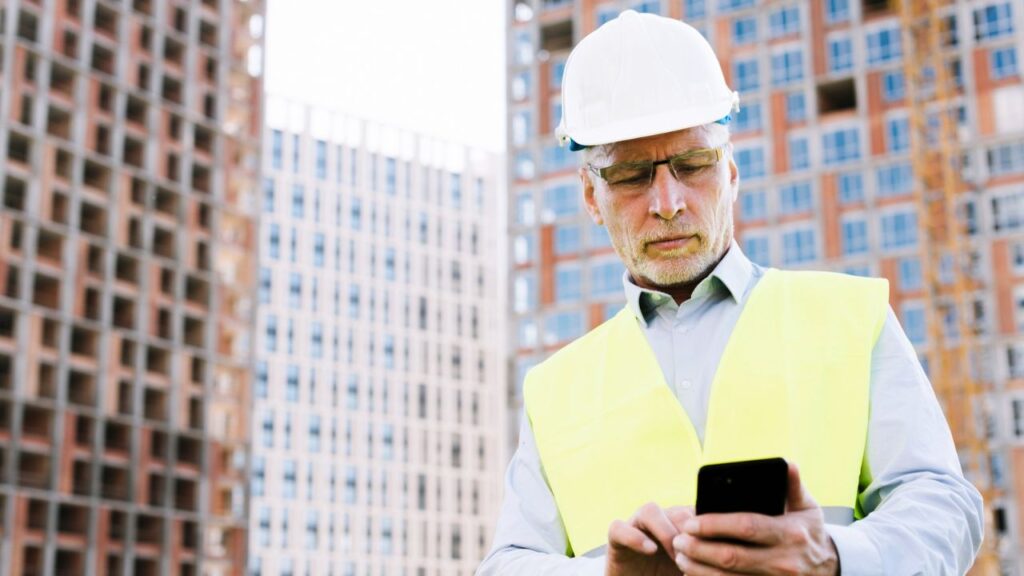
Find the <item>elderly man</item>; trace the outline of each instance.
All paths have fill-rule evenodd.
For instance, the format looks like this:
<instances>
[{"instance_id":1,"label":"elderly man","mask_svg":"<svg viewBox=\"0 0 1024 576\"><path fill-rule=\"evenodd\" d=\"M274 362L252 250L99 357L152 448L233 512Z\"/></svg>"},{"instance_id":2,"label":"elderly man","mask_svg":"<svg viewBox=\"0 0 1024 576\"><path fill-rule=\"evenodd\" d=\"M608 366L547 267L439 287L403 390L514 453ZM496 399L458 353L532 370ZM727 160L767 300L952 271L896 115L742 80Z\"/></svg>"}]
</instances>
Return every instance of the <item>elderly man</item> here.
<instances>
[{"instance_id":1,"label":"elderly man","mask_svg":"<svg viewBox=\"0 0 1024 576\"><path fill-rule=\"evenodd\" d=\"M566 62L560 135L584 155L580 175L587 209L593 221L606 227L627 272L623 280L627 307L529 372L524 387L525 409L519 447L508 468L505 499L492 550L479 568L478 575L689 574L962 574L969 568L981 543L983 507L979 493L963 477L948 426L914 351L889 307L886 281L819 272L788 272L752 265L733 240L733 207L740 183L728 131L729 115L737 109L738 95L727 87L711 46L692 27L675 20L627 11L582 40ZM776 517L747 513L693 515L697 472L702 464L782 456L790 463L786 513Z\"/></svg>"}]
</instances>

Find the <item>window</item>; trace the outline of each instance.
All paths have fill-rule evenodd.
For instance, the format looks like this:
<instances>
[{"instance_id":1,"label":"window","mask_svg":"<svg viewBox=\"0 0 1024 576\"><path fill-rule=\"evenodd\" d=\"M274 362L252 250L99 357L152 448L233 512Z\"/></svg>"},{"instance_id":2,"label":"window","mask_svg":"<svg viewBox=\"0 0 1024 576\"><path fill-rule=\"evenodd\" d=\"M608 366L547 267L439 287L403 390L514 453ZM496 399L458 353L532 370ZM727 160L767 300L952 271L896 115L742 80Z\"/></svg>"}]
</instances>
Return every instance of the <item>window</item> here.
<instances>
[{"instance_id":1,"label":"window","mask_svg":"<svg viewBox=\"0 0 1024 576\"><path fill-rule=\"evenodd\" d=\"M909 120L905 117L899 118L891 118L886 121L886 138L887 148L889 152L899 152L908 150L910 146L910 141Z\"/></svg>"},{"instance_id":2,"label":"window","mask_svg":"<svg viewBox=\"0 0 1024 576\"><path fill-rule=\"evenodd\" d=\"M255 394L257 398L267 398L269 379L266 362L261 361L256 363L256 385Z\"/></svg>"},{"instance_id":3,"label":"window","mask_svg":"<svg viewBox=\"0 0 1024 576\"><path fill-rule=\"evenodd\" d=\"M296 484L297 466L295 460L285 460L283 463L283 471L282 496L286 499L294 499L296 495Z\"/></svg>"},{"instance_id":4,"label":"window","mask_svg":"<svg viewBox=\"0 0 1024 576\"><path fill-rule=\"evenodd\" d=\"M598 27L602 25L615 18L618 14L618 10L613 8L603 7L598 10L597 17L597 23L596 21Z\"/></svg>"},{"instance_id":5,"label":"window","mask_svg":"<svg viewBox=\"0 0 1024 576\"><path fill-rule=\"evenodd\" d=\"M825 0L825 18L827 23L832 24L849 20L850 18L850 11L849 0Z\"/></svg>"},{"instance_id":6,"label":"window","mask_svg":"<svg viewBox=\"0 0 1024 576\"><path fill-rule=\"evenodd\" d=\"M743 8L752 7L755 5L755 0L719 0L719 10L723 12L738 10Z\"/></svg>"},{"instance_id":7,"label":"window","mask_svg":"<svg viewBox=\"0 0 1024 576\"><path fill-rule=\"evenodd\" d=\"M263 413L261 429L262 445L267 448L272 448L274 440L274 422L273 415L270 411Z\"/></svg>"},{"instance_id":8,"label":"window","mask_svg":"<svg viewBox=\"0 0 1024 576\"><path fill-rule=\"evenodd\" d=\"M684 0L684 17L687 21L705 17L707 11L706 0Z\"/></svg>"},{"instance_id":9,"label":"window","mask_svg":"<svg viewBox=\"0 0 1024 576\"><path fill-rule=\"evenodd\" d=\"M556 143L548 146L545 146L543 150L543 168L546 173L556 172L570 169L574 169L577 165L576 155L568 147L564 147ZM552 111L552 122L556 122L558 117ZM553 102L552 106L557 106L560 112L560 103Z\"/></svg>"},{"instance_id":10,"label":"window","mask_svg":"<svg viewBox=\"0 0 1024 576\"><path fill-rule=\"evenodd\" d=\"M260 272L259 302L262 304L267 304L271 301L272 287L272 273L270 269L261 267Z\"/></svg>"},{"instance_id":11,"label":"window","mask_svg":"<svg viewBox=\"0 0 1024 576\"><path fill-rule=\"evenodd\" d=\"M882 248L888 250L915 246L917 238L917 216L915 212L909 210L886 214L881 217L882 231Z\"/></svg>"},{"instance_id":12,"label":"window","mask_svg":"<svg viewBox=\"0 0 1024 576\"><path fill-rule=\"evenodd\" d=\"M582 298L581 271L579 264L558 264L555 270L555 298L556 302L573 302L578 301Z\"/></svg>"},{"instance_id":13,"label":"window","mask_svg":"<svg viewBox=\"0 0 1024 576\"><path fill-rule=\"evenodd\" d=\"M535 208L533 196L532 192L519 192L516 197L516 223L527 226L533 226L535 217Z\"/></svg>"},{"instance_id":14,"label":"window","mask_svg":"<svg viewBox=\"0 0 1024 576\"><path fill-rule=\"evenodd\" d=\"M791 83L802 80L804 76L803 71L803 52L799 49L791 49L772 56L772 81L773 85L778 86Z\"/></svg>"},{"instance_id":15,"label":"window","mask_svg":"<svg viewBox=\"0 0 1024 576\"><path fill-rule=\"evenodd\" d=\"M579 199L580 193L575 185L564 184L552 187L545 190L544 195L544 211L546 219L552 219L577 214L579 211Z\"/></svg>"},{"instance_id":16,"label":"window","mask_svg":"<svg viewBox=\"0 0 1024 576\"><path fill-rule=\"evenodd\" d=\"M809 140L805 137L794 137L789 139L789 159L790 169L794 171L801 170L807 170L810 166Z\"/></svg>"},{"instance_id":17,"label":"window","mask_svg":"<svg viewBox=\"0 0 1024 576\"><path fill-rule=\"evenodd\" d=\"M311 325L311 356L318 359L323 357L323 327L321 323L317 322L313 322Z\"/></svg>"},{"instance_id":18,"label":"window","mask_svg":"<svg viewBox=\"0 0 1024 576\"><path fill-rule=\"evenodd\" d=\"M325 260L325 236L321 231L314 234L314 265L317 267L323 267Z\"/></svg>"},{"instance_id":19,"label":"window","mask_svg":"<svg viewBox=\"0 0 1024 576\"><path fill-rule=\"evenodd\" d=\"M302 280L301 274L294 272L290 274L289 281L289 307L295 309L300 308L301 304Z\"/></svg>"},{"instance_id":20,"label":"window","mask_svg":"<svg viewBox=\"0 0 1024 576\"><path fill-rule=\"evenodd\" d=\"M537 307L537 295L536 276L530 273L518 275L514 283L514 310L518 313L523 313Z\"/></svg>"},{"instance_id":21,"label":"window","mask_svg":"<svg viewBox=\"0 0 1024 576\"><path fill-rule=\"evenodd\" d=\"M923 286L923 280L920 260L916 257L905 257L898 260L898 279L901 290L906 291L920 290Z\"/></svg>"},{"instance_id":22,"label":"window","mask_svg":"<svg viewBox=\"0 0 1024 576\"><path fill-rule=\"evenodd\" d=\"M310 452L319 452L321 443L321 420L318 414L310 414L307 447Z\"/></svg>"},{"instance_id":23,"label":"window","mask_svg":"<svg viewBox=\"0 0 1024 576\"><path fill-rule=\"evenodd\" d=\"M756 17L744 17L735 19L733 23L733 30L734 44L741 45L755 42L757 40L756 23Z\"/></svg>"},{"instance_id":24,"label":"window","mask_svg":"<svg viewBox=\"0 0 1024 576\"><path fill-rule=\"evenodd\" d=\"M769 266L771 263L769 239L763 236L758 236L747 234L744 239L743 247L743 251L752 262L762 266Z\"/></svg>"},{"instance_id":25,"label":"window","mask_svg":"<svg viewBox=\"0 0 1024 576\"><path fill-rule=\"evenodd\" d=\"M799 8L796 6L789 6L778 9L772 12L769 17L769 33L770 37L774 38L799 32L800 20Z\"/></svg>"},{"instance_id":26,"label":"window","mask_svg":"<svg viewBox=\"0 0 1024 576\"><path fill-rule=\"evenodd\" d=\"M803 92L794 92L788 94L786 98L786 117L789 122L794 123L806 120L806 100Z\"/></svg>"},{"instance_id":27,"label":"window","mask_svg":"<svg viewBox=\"0 0 1024 576\"><path fill-rule=\"evenodd\" d=\"M863 180L861 173L842 173L837 176L838 197L841 204L850 204L864 201Z\"/></svg>"},{"instance_id":28,"label":"window","mask_svg":"<svg viewBox=\"0 0 1024 576\"><path fill-rule=\"evenodd\" d=\"M1024 172L1024 141L1021 142L1011 143L995 146L991 148L987 151L987 164L991 177Z\"/></svg>"},{"instance_id":29,"label":"window","mask_svg":"<svg viewBox=\"0 0 1024 576\"><path fill-rule=\"evenodd\" d=\"M296 218L302 218L304 213L304 187L300 184L294 184L292 191L292 216Z\"/></svg>"},{"instance_id":30,"label":"window","mask_svg":"<svg viewBox=\"0 0 1024 576\"><path fill-rule=\"evenodd\" d=\"M849 37L842 37L829 39L828 44L828 55L829 71L835 73L852 70L853 66L853 55L852 42Z\"/></svg>"},{"instance_id":31,"label":"window","mask_svg":"<svg viewBox=\"0 0 1024 576\"><path fill-rule=\"evenodd\" d=\"M738 59L733 63L734 71L734 75L735 89L741 92L755 90L759 88L759 74L758 61L754 58Z\"/></svg>"},{"instance_id":32,"label":"window","mask_svg":"<svg viewBox=\"0 0 1024 576\"><path fill-rule=\"evenodd\" d=\"M736 116L732 127L732 131L737 134L757 131L761 130L762 126L761 104L758 101L744 105Z\"/></svg>"},{"instance_id":33,"label":"window","mask_svg":"<svg viewBox=\"0 0 1024 576\"><path fill-rule=\"evenodd\" d=\"M926 340L925 312L923 308L920 304L912 304L908 303L903 305L902 316L902 322L904 330L910 342L916 345L923 344Z\"/></svg>"},{"instance_id":34,"label":"window","mask_svg":"<svg viewBox=\"0 0 1024 576\"><path fill-rule=\"evenodd\" d=\"M815 231L811 228L798 228L783 233L783 264L790 265L800 264L816 260L816 248Z\"/></svg>"},{"instance_id":35,"label":"window","mask_svg":"<svg viewBox=\"0 0 1024 576\"><path fill-rule=\"evenodd\" d=\"M845 219L842 223L842 250L844 256L850 256L867 253L868 249L867 222L863 217Z\"/></svg>"},{"instance_id":36,"label":"window","mask_svg":"<svg viewBox=\"0 0 1024 576\"><path fill-rule=\"evenodd\" d=\"M550 88L555 89L561 87L566 62L566 58L555 58L550 63ZM556 120L553 117L552 120Z\"/></svg>"},{"instance_id":37,"label":"window","mask_svg":"<svg viewBox=\"0 0 1024 576\"><path fill-rule=\"evenodd\" d=\"M275 170L281 170L283 167L283 132L279 130L272 130L272 144L271 148L272 152L272 168Z\"/></svg>"},{"instance_id":38,"label":"window","mask_svg":"<svg viewBox=\"0 0 1024 576\"><path fill-rule=\"evenodd\" d=\"M905 85L903 72L899 70L883 72L882 77L882 97L885 102L893 102L904 98L905 92Z\"/></svg>"},{"instance_id":39,"label":"window","mask_svg":"<svg viewBox=\"0 0 1024 576\"><path fill-rule=\"evenodd\" d=\"M896 60L901 56L901 32L898 26L893 26L876 30L867 34L867 61L868 65L875 65Z\"/></svg>"},{"instance_id":40,"label":"window","mask_svg":"<svg viewBox=\"0 0 1024 576\"><path fill-rule=\"evenodd\" d=\"M636 3L632 8L639 13L645 13L660 14L660 0L644 0Z\"/></svg>"},{"instance_id":41,"label":"window","mask_svg":"<svg viewBox=\"0 0 1024 576\"><path fill-rule=\"evenodd\" d=\"M287 367L286 388L286 400L289 402L298 402L299 398L299 367L295 365L290 365Z\"/></svg>"},{"instance_id":42,"label":"window","mask_svg":"<svg viewBox=\"0 0 1024 576\"><path fill-rule=\"evenodd\" d=\"M1020 344L1011 344L1007 349L1007 365L1009 378L1018 379L1024 378L1024 347ZM1022 419L1017 416L1024 417L1024 413L1019 413L1019 408L1015 407L1015 423ZM1024 435L1024 421L1021 421L1022 426L1015 427L1018 432L1018 436Z\"/></svg>"},{"instance_id":43,"label":"window","mask_svg":"<svg viewBox=\"0 0 1024 576\"><path fill-rule=\"evenodd\" d=\"M1019 230L1024 227L1024 191L1018 191L1010 193L1002 193L992 198L993 227L995 232L1002 232L1014 230Z\"/></svg>"},{"instance_id":44,"label":"window","mask_svg":"<svg viewBox=\"0 0 1024 576\"><path fill-rule=\"evenodd\" d=\"M739 173L741 177L750 180L764 177L766 172L765 166L764 151L760 146L751 148L737 149L735 152L735 158Z\"/></svg>"},{"instance_id":45,"label":"window","mask_svg":"<svg viewBox=\"0 0 1024 576\"><path fill-rule=\"evenodd\" d=\"M823 142L824 162L826 166L839 164L854 161L860 158L859 133L856 128L846 128L824 133L822 138Z\"/></svg>"},{"instance_id":46,"label":"window","mask_svg":"<svg viewBox=\"0 0 1024 576\"><path fill-rule=\"evenodd\" d=\"M524 264L533 261L536 257L536 244L534 235L530 234L517 235L513 241L513 258L515 264Z\"/></svg>"},{"instance_id":47,"label":"window","mask_svg":"<svg viewBox=\"0 0 1024 576\"><path fill-rule=\"evenodd\" d=\"M621 262L616 259L602 262L591 266L591 280L590 284L591 288L592 296L597 297L613 295L619 293L622 289L622 282L623 274L625 269Z\"/></svg>"},{"instance_id":48,"label":"window","mask_svg":"<svg viewBox=\"0 0 1024 576\"><path fill-rule=\"evenodd\" d=\"M361 230L361 217L362 213L361 208L361 199L357 197L352 197L350 208L350 226L352 230Z\"/></svg>"},{"instance_id":49,"label":"window","mask_svg":"<svg viewBox=\"0 0 1024 576\"><path fill-rule=\"evenodd\" d=\"M805 181L786 184L779 187L779 213L785 215L808 211L812 210L813 206L812 192L810 182Z\"/></svg>"},{"instance_id":50,"label":"window","mask_svg":"<svg viewBox=\"0 0 1024 576\"><path fill-rule=\"evenodd\" d=\"M843 273L855 276L866 277L872 277L871 266L867 264L846 265L843 269Z\"/></svg>"},{"instance_id":51,"label":"window","mask_svg":"<svg viewBox=\"0 0 1024 576\"><path fill-rule=\"evenodd\" d=\"M524 70L514 75L510 82L511 95L513 100L518 101L524 100L529 96L531 88L531 78L529 70Z\"/></svg>"},{"instance_id":52,"label":"window","mask_svg":"<svg viewBox=\"0 0 1024 576\"><path fill-rule=\"evenodd\" d=\"M878 197L887 197L908 194L913 190L913 178L912 167L906 163L896 164L896 165L880 167L876 172Z\"/></svg>"},{"instance_id":53,"label":"window","mask_svg":"<svg viewBox=\"0 0 1024 576\"><path fill-rule=\"evenodd\" d=\"M554 235L554 250L555 254L560 255L574 253L578 252L582 246L581 233L581 229L579 225L564 225L556 227Z\"/></svg>"},{"instance_id":54,"label":"window","mask_svg":"<svg viewBox=\"0 0 1024 576\"><path fill-rule=\"evenodd\" d=\"M749 221L767 218L767 205L766 194L763 189L755 189L747 190L741 189L740 194L740 212L739 216L741 221Z\"/></svg>"},{"instance_id":55,"label":"window","mask_svg":"<svg viewBox=\"0 0 1024 576\"><path fill-rule=\"evenodd\" d=\"M273 213L275 209L275 181L271 178L268 177L263 179L263 211L267 213Z\"/></svg>"},{"instance_id":56,"label":"window","mask_svg":"<svg viewBox=\"0 0 1024 576\"><path fill-rule=\"evenodd\" d=\"M975 9L973 13L975 29L975 40L981 41L1013 34L1013 20L1010 2L1004 2L989 5L979 9Z\"/></svg>"},{"instance_id":57,"label":"window","mask_svg":"<svg viewBox=\"0 0 1024 576\"><path fill-rule=\"evenodd\" d=\"M277 333L277 325L276 316L272 315L268 315L266 320L265 331L266 350L269 352L275 352L277 349L276 343Z\"/></svg>"},{"instance_id":58,"label":"window","mask_svg":"<svg viewBox=\"0 0 1024 576\"><path fill-rule=\"evenodd\" d=\"M356 284L351 284L349 292L349 319L359 319L360 303L360 287Z\"/></svg>"},{"instance_id":59,"label":"window","mask_svg":"<svg viewBox=\"0 0 1024 576\"><path fill-rule=\"evenodd\" d=\"M990 53L990 61L991 77L994 81L1018 75L1016 49L1013 45L1006 47L992 50Z\"/></svg>"},{"instance_id":60,"label":"window","mask_svg":"<svg viewBox=\"0 0 1024 576\"><path fill-rule=\"evenodd\" d=\"M460 208L462 201L462 180L461 175L457 173L450 174L449 180L450 186L451 203L454 208Z\"/></svg>"},{"instance_id":61,"label":"window","mask_svg":"<svg viewBox=\"0 0 1024 576\"><path fill-rule=\"evenodd\" d=\"M514 113L511 124L512 144L517 147L521 147L526 145L532 133L532 113L528 110L520 110Z\"/></svg>"},{"instance_id":62,"label":"window","mask_svg":"<svg viewBox=\"0 0 1024 576\"><path fill-rule=\"evenodd\" d=\"M583 334L584 330L584 318L582 312L562 312L549 315L545 320L544 327L544 345L551 345L572 340Z\"/></svg>"},{"instance_id":63,"label":"window","mask_svg":"<svg viewBox=\"0 0 1024 576\"><path fill-rule=\"evenodd\" d=\"M315 149L316 149L315 170L316 178L320 180L326 180L327 176L327 142L317 139Z\"/></svg>"}]
</instances>

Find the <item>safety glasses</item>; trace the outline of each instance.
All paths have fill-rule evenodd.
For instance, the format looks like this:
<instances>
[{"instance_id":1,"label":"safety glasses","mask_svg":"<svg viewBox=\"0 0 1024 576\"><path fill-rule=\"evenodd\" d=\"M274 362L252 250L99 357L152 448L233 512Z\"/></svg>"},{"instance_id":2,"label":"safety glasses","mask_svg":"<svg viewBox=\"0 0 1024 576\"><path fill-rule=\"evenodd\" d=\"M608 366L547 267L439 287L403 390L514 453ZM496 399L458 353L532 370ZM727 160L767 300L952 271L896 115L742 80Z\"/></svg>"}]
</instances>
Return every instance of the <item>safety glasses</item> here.
<instances>
[{"instance_id":1,"label":"safety glasses","mask_svg":"<svg viewBox=\"0 0 1024 576\"><path fill-rule=\"evenodd\" d=\"M693 149L681 154L657 161L627 161L600 168L588 164L587 168L604 179L611 189L644 189L650 186L657 166L663 164L668 164L672 176L679 182L690 183L708 173L706 169L718 163L724 155L724 147Z\"/></svg>"}]
</instances>

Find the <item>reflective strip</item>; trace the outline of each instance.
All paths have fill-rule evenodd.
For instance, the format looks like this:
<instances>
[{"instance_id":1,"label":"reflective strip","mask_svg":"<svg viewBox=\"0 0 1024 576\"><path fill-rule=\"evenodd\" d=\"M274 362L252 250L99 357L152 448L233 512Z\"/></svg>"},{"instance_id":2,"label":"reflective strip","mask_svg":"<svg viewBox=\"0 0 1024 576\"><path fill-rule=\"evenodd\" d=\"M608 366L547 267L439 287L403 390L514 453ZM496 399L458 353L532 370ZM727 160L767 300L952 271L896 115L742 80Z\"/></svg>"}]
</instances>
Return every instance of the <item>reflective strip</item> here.
<instances>
[{"instance_id":1,"label":"reflective strip","mask_svg":"<svg viewBox=\"0 0 1024 576\"><path fill-rule=\"evenodd\" d=\"M823 508L825 522L828 524L841 525L845 526L854 523L854 508L835 506L828 506Z\"/></svg>"}]
</instances>

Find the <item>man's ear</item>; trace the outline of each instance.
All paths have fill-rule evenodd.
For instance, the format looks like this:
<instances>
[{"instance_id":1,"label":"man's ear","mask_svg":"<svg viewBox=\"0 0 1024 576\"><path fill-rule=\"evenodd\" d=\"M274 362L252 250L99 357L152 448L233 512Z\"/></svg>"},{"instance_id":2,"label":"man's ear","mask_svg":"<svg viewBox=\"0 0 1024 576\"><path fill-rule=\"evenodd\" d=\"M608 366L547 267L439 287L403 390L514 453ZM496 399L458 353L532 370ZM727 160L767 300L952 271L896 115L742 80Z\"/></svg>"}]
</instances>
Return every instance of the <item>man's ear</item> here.
<instances>
[{"instance_id":1,"label":"man's ear","mask_svg":"<svg viewBox=\"0 0 1024 576\"><path fill-rule=\"evenodd\" d=\"M733 146L730 141L727 146L728 154L728 163L730 176L729 183L731 189L734 203L738 198L738 192L739 176L738 169L733 156Z\"/></svg>"},{"instance_id":2,"label":"man's ear","mask_svg":"<svg viewBox=\"0 0 1024 576\"><path fill-rule=\"evenodd\" d=\"M598 205L595 196L595 190L591 176L585 167L579 167L578 174L583 192L585 206L588 213L595 224L599 225L603 225L603 219L600 213Z\"/></svg>"}]
</instances>

